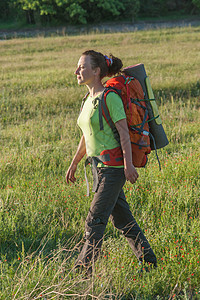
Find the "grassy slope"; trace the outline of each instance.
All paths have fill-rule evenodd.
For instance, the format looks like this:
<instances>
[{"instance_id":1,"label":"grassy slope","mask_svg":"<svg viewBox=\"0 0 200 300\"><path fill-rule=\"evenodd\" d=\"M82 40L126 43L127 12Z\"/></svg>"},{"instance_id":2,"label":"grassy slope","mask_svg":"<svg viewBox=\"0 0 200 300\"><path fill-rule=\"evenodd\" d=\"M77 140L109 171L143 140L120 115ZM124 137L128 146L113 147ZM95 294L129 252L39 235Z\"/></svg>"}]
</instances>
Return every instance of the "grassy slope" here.
<instances>
[{"instance_id":1,"label":"grassy slope","mask_svg":"<svg viewBox=\"0 0 200 300\"><path fill-rule=\"evenodd\" d=\"M49 299L71 293L76 300L79 295L92 295L100 298L109 297L128 298L135 297L154 298L158 295L163 298L184 295L198 297L200 276L199 259L199 135L199 42L198 38L200 27L178 29L160 30L122 34L88 35L89 36L22 39L1 42L1 104L0 159L1 164L0 183L0 205L1 295L2 299L26 299L41 298L46 294ZM80 132L76 125L81 96L86 92L85 88L78 87L73 73L80 54L89 48L119 56L123 61L125 66L141 62L144 63L159 105L159 109L170 144L158 153L162 163L162 171L158 172L158 166L153 152L147 169L140 171L140 178L134 186L126 184L125 189L128 201L136 219L143 229L158 257L159 269L138 279L136 260L129 247L117 231L108 223L102 256L96 266L96 273L90 282L70 272L77 253L79 241L84 229L84 222L91 199L84 196L86 191L83 172L83 162L77 172L78 180L76 186L66 186L65 181L65 173L78 143Z\"/></svg>"}]
</instances>

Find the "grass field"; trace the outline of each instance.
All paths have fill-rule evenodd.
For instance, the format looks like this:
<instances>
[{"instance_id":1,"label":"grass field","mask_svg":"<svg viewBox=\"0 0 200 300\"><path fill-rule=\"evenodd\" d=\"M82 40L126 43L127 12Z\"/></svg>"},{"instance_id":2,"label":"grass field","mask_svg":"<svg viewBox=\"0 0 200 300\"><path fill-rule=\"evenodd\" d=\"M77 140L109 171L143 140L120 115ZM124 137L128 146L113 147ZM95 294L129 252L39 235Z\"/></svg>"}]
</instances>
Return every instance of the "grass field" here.
<instances>
[{"instance_id":1,"label":"grass field","mask_svg":"<svg viewBox=\"0 0 200 300\"><path fill-rule=\"evenodd\" d=\"M1 255L0 260L0 299L91 299L200 299L200 203L199 181L200 159L200 26L129 33L103 34L26 39L15 39L7 41L0 41L1 87L0 106L1 110L0 131L0 242ZM65 174L78 144L81 134L76 122L82 97L86 92L85 87L78 87L74 73L80 53L91 48L107 54L112 53L121 58L126 66L143 62L150 78L164 126L170 143L167 147L158 151L163 171L159 171L154 151L150 154L148 167L139 170L139 178L136 184L126 184L124 189L133 214L149 240L158 258L158 269L139 277L137 273L138 266L130 248L118 231L109 223L107 227L101 256L96 265L92 278L88 280L73 272L73 264L81 247L85 221L92 197L87 198L84 179L83 162L81 162L77 172L77 184L68 186L65 182Z\"/></svg>"}]
</instances>

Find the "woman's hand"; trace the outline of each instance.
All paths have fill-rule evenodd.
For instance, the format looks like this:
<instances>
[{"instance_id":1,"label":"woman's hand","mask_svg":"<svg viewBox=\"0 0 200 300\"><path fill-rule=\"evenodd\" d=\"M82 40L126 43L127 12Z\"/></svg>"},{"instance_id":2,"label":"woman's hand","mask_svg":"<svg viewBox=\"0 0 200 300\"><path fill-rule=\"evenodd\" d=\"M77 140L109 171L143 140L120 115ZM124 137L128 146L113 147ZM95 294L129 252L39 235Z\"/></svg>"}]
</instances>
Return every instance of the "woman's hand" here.
<instances>
[{"instance_id":1,"label":"woman's hand","mask_svg":"<svg viewBox=\"0 0 200 300\"><path fill-rule=\"evenodd\" d=\"M131 163L130 166L125 167L124 170L125 176L127 180L128 181L129 181L133 184L134 184L139 176L136 169L135 168Z\"/></svg>"},{"instance_id":2,"label":"woman's hand","mask_svg":"<svg viewBox=\"0 0 200 300\"><path fill-rule=\"evenodd\" d=\"M77 164L73 163L72 163L68 169L67 173L66 174L66 181L69 185L70 181L73 183L75 183L76 180L75 175L74 177L77 168Z\"/></svg>"},{"instance_id":3,"label":"woman's hand","mask_svg":"<svg viewBox=\"0 0 200 300\"><path fill-rule=\"evenodd\" d=\"M82 136L77 149L76 153L68 170L66 174L66 181L69 185L69 181L72 181L70 182L75 183L76 180L75 175L74 177L77 167L78 163L79 163L86 153L85 141L84 136Z\"/></svg>"}]
</instances>

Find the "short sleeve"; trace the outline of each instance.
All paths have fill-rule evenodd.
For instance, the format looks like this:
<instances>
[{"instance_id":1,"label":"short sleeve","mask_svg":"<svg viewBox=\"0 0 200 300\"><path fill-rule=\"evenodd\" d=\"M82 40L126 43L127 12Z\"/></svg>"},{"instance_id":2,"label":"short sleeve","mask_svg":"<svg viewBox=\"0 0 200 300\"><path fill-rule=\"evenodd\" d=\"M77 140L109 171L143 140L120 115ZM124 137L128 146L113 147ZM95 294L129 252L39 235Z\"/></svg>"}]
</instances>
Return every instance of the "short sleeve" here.
<instances>
[{"instance_id":1,"label":"short sleeve","mask_svg":"<svg viewBox=\"0 0 200 300\"><path fill-rule=\"evenodd\" d=\"M126 119L126 116L122 100L120 96L114 92L109 92L106 98L106 102L112 121L115 123L120 120L125 119Z\"/></svg>"}]
</instances>

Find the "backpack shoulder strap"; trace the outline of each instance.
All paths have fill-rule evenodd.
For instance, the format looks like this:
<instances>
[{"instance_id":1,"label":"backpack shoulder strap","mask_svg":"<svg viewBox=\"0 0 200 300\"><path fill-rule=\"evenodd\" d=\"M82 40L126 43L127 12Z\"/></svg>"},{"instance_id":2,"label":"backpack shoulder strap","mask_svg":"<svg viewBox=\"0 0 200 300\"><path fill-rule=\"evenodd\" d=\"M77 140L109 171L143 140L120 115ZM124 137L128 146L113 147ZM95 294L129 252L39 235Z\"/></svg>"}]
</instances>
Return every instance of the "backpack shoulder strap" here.
<instances>
[{"instance_id":1,"label":"backpack shoulder strap","mask_svg":"<svg viewBox=\"0 0 200 300\"><path fill-rule=\"evenodd\" d=\"M90 92L86 93L82 100L80 109L79 114L79 116L83 108L85 102L89 94L89 93Z\"/></svg>"},{"instance_id":2,"label":"backpack shoulder strap","mask_svg":"<svg viewBox=\"0 0 200 300\"><path fill-rule=\"evenodd\" d=\"M100 130L103 130L103 116L104 118L112 130L115 138L116 139L119 144L120 142L120 140L118 132L114 123L110 115L108 108L106 104L106 98L109 92L114 92L119 95L119 93L116 89L108 87L109 88L106 88L99 102L99 118Z\"/></svg>"}]
</instances>

